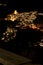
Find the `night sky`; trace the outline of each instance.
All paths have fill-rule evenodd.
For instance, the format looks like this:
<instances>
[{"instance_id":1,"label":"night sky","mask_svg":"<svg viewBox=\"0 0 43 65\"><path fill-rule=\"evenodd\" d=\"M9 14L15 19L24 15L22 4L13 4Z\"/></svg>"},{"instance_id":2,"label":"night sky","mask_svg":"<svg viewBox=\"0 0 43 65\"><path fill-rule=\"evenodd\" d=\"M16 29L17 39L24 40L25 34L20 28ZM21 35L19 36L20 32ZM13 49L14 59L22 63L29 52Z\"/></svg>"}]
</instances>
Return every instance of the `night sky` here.
<instances>
[{"instance_id":1,"label":"night sky","mask_svg":"<svg viewBox=\"0 0 43 65\"><path fill-rule=\"evenodd\" d=\"M40 0L0 0L0 3L6 3L8 5L4 7L2 6L0 6L0 12L5 14L6 12L7 14L13 12L15 9L19 11L20 12L26 11L30 11L33 10L34 11L35 10L41 12L43 12L43 4L42 0L38 1Z\"/></svg>"}]
</instances>

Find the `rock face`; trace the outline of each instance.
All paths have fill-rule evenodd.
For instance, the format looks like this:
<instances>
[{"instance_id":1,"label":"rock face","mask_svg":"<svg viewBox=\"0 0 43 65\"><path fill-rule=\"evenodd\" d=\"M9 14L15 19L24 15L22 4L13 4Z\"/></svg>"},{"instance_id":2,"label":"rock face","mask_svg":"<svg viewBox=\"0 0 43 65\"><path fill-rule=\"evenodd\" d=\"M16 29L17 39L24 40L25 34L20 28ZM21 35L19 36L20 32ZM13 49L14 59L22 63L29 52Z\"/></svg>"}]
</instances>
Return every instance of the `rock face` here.
<instances>
[{"instance_id":1,"label":"rock face","mask_svg":"<svg viewBox=\"0 0 43 65\"><path fill-rule=\"evenodd\" d=\"M0 49L0 63L2 63L4 65L17 65L29 62L31 62L31 60L26 58L12 53L2 49Z\"/></svg>"}]
</instances>

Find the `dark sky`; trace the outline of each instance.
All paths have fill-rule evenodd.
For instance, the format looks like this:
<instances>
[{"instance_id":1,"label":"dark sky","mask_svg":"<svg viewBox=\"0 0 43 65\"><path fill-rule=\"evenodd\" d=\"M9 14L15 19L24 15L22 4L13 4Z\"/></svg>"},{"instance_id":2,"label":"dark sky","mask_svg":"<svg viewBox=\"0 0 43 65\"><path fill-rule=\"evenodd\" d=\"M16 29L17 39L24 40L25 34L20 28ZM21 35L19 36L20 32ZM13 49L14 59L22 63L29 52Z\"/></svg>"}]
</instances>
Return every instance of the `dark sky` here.
<instances>
[{"instance_id":1,"label":"dark sky","mask_svg":"<svg viewBox=\"0 0 43 65\"><path fill-rule=\"evenodd\" d=\"M18 9L21 10L19 9L27 11L30 10L43 10L43 4L42 0L8 0L7 2L10 8Z\"/></svg>"},{"instance_id":2,"label":"dark sky","mask_svg":"<svg viewBox=\"0 0 43 65\"><path fill-rule=\"evenodd\" d=\"M1 12L5 11L4 12L4 13L7 12L11 12L15 9L16 9L21 12L24 11L36 10L41 12L42 11L43 13L43 4L42 0L0 0L0 3L6 3L8 5L5 7L1 7Z\"/></svg>"},{"instance_id":3,"label":"dark sky","mask_svg":"<svg viewBox=\"0 0 43 65\"><path fill-rule=\"evenodd\" d=\"M43 3L42 0L0 0L0 2L5 3L7 3L9 7L18 8L25 8L23 9L27 8L29 9L34 8L32 9L36 8L37 9L38 8L39 9L43 7Z\"/></svg>"}]
</instances>

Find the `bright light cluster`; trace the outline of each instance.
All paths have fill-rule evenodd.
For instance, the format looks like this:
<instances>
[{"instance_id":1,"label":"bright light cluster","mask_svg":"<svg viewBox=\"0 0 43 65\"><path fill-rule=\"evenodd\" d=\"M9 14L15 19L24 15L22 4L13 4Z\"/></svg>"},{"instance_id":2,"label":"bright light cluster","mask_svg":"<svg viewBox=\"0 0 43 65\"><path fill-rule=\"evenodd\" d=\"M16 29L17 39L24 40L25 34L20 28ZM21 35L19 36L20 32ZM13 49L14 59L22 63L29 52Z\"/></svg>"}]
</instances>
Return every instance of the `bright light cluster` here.
<instances>
[{"instance_id":1,"label":"bright light cluster","mask_svg":"<svg viewBox=\"0 0 43 65\"><path fill-rule=\"evenodd\" d=\"M6 31L5 33L4 31L2 38L0 39L4 41L7 42L16 37L16 34L17 30L12 28L8 27Z\"/></svg>"},{"instance_id":2,"label":"bright light cluster","mask_svg":"<svg viewBox=\"0 0 43 65\"><path fill-rule=\"evenodd\" d=\"M4 41L7 42L16 37L16 32L19 30L17 28L23 29L29 27L34 29L38 29L34 23L33 21L37 18L37 11L33 11L29 12L18 13L16 9L14 12L15 13L9 14L8 15L5 19L5 20L14 22L15 24L15 22L17 23L13 26L15 27L10 27L8 26L6 31L4 32L2 38L0 39Z\"/></svg>"},{"instance_id":3,"label":"bright light cluster","mask_svg":"<svg viewBox=\"0 0 43 65\"><path fill-rule=\"evenodd\" d=\"M10 20L13 22L17 21L15 20L19 21L16 25L16 27L20 27L21 25L21 28L27 28L25 27L29 26L33 28L37 28L34 24L34 22L33 22L37 17L37 11L33 11L29 12L18 13L16 9L14 12L14 13L8 15L7 18L4 19L9 21Z\"/></svg>"},{"instance_id":4,"label":"bright light cluster","mask_svg":"<svg viewBox=\"0 0 43 65\"><path fill-rule=\"evenodd\" d=\"M7 20L15 21L17 19L21 20L19 21L23 21L27 22L27 20L29 24L29 22L33 22L33 19L34 21L37 17L37 11L26 12L20 13L18 13L15 9L14 13L10 14L7 16Z\"/></svg>"}]
</instances>

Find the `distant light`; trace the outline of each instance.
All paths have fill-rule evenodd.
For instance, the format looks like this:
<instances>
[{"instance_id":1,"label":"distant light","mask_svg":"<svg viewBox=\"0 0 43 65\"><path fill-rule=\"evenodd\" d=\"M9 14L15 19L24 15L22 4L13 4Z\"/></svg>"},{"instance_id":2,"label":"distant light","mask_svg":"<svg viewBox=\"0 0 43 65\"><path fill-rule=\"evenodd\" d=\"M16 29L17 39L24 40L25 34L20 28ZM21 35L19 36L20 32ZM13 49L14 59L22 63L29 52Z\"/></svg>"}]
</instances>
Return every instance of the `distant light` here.
<instances>
[{"instance_id":1,"label":"distant light","mask_svg":"<svg viewBox=\"0 0 43 65\"><path fill-rule=\"evenodd\" d=\"M42 47L43 47L43 43L38 44Z\"/></svg>"},{"instance_id":2,"label":"distant light","mask_svg":"<svg viewBox=\"0 0 43 65\"><path fill-rule=\"evenodd\" d=\"M7 32L7 37L9 35Z\"/></svg>"},{"instance_id":3,"label":"distant light","mask_svg":"<svg viewBox=\"0 0 43 65\"><path fill-rule=\"evenodd\" d=\"M2 34L5 35L5 33Z\"/></svg>"},{"instance_id":4,"label":"distant light","mask_svg":"<svg viewBox=\"0 0 43 65\"><path fill-rule=\"evenodd\" d=\"M42 15L43 17L43 13L38 13L38 15Z\"/></svg>"},{"instance_id":5,"label":"distant light","mask_svg":"<svg viewBox=\"0 0 43 65\"><path fill-rule=\"evenodd\" d=\"M4 4L4 6L7 6L7 4Z\"/></svg>"},{"instance_id":6,"label":"distant light","mask_svg":"<svg viewBox=\"0 0 43 65\"><path fill-rule=\"evenodd\" d=\"M7 20L7 18L4 19Z\"/></svg>"},{"instance_id":7,"label":"distant light","mask_svg":"<svg viewBox=\"0 0 43 65\"><path fill-rule=\"evenodd\" d=\"M4 40L4 37L1 39Z\"/></svg>"},{"instance_id":8,"label":"distant light","mask_svg":"<svg viewBox=\"0 0 43 65\"><path fill-rule=\"evenodd\" d=\"M0 6L7 6L7 4L4 4L0 3Z\"/></svg>"},{"instance_id":9,"label":"distant light","mask_svg":"<svg viewBox=\"0 0 43 65\"><path fill-rule=\"evenodd\" d=\"M0 2L0 7L2 5Z\"/></svg>"},{"instance_id":10,"label":"distant light","mask_svg":"<svg viewBox=\"0 0 43 65\"><path fill-rule=\"evenodd\" d=\"M16 11L15 9L14 14L18 14L17 9Z\"/></svg>"}]
</instances>

